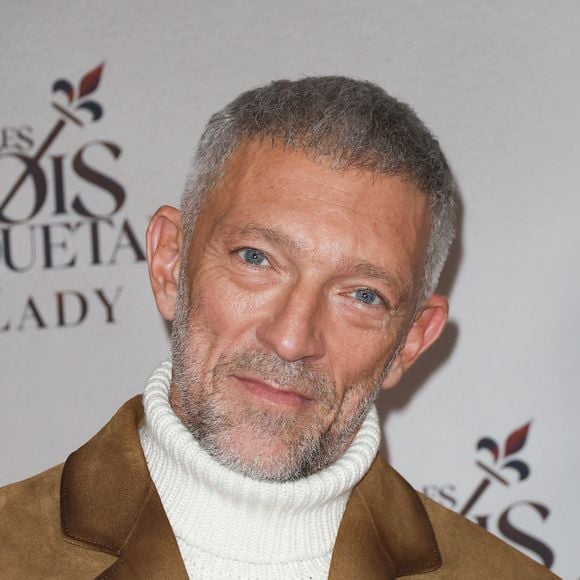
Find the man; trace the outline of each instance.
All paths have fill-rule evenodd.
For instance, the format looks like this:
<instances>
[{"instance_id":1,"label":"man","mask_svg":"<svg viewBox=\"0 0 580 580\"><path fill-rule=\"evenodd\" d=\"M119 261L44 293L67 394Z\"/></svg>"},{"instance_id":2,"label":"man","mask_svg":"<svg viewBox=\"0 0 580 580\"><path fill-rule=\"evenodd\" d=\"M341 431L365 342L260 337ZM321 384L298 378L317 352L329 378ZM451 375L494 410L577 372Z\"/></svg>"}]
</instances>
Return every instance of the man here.
<instances>
[{"instance_id":1,"label":"man","mask_svg":"<svg viewBox=\"0 0 580 580\"><path fill-rule=\"evenodd\" d=\"M407 368L439 337L447 318L448 303L434 291L453 237L456 188L438 143L412 111L372 84L335 76L276 82L243 94L211 119L201 139L180 211L165 205L157 211L146 234L151 284L160 313L173 323L171 360L154 371L143 396L127 403L103 430L59 467L0 491L1 578L299 578L364 579L421 576L432 578L549 578L551 573L472 524L421 496L377 456L380 433L373 401L381 390L393 387Z\"/></svg>"}]
</instances>

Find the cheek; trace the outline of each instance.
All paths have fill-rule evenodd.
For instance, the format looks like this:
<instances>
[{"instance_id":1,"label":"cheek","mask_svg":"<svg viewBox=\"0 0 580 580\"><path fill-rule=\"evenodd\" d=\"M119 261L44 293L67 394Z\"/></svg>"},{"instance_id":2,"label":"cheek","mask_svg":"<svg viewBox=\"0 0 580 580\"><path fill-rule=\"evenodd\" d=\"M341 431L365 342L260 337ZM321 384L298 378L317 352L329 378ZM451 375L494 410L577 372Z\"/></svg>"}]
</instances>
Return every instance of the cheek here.
<instances>
[{"instance_id":1,"label":"cheek","mask_svg":"<svg viewBox=\"0 0 580 580\"><path fill-rule=\"evenodd\" d=\"M385 331L355 332L350 326L346 331L342 339L333 341L332 348L333 371L335 378L336 384L342 386L343 396L349 390L362 384L367 385L371 390L376 385L386 365L394 353L396 346L396 340Z\"/></svg>"},{"instance_id":2,"label":"cheek","mask_svg":"<svg viewBox=\"0 0 580 580\"><path fill-rule=\"evenodd\" d=\"M233 284L226 272L221 272L217 267L211 271L202 271L194 282L192 294L192 316L197 324L201 324L219 339L230 339L239 337L247 333L256 326L259 317L264 310L267 298L263 293L245 292L239 285Z\"/></svg>"}]
</instances>

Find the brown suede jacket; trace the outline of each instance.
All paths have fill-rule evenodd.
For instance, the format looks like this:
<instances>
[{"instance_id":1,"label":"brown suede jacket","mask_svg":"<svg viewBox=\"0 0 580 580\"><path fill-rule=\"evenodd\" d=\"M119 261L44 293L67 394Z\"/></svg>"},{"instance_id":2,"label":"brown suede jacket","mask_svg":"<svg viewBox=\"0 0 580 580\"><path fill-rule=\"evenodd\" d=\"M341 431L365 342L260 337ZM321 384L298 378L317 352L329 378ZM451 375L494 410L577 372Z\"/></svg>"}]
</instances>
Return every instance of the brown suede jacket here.
<instances>
[{"instance_id":1,"label":"brown suede jacket","mask_svg":"<svg viewBox=\"0 0 580 580\"><path fill-rule=\"evenodd\" d=\"M68 458L66 463L22 482L0 489L0 578L4 580L32 579L188 579L175 539L156 490L150 478L138 435L138 426L143 417L141 398L136 397L124 405L107 425L91 440ZM329 574L331 580L371 580L416 576L430 579L469 580L545 579L556 578L549 571L469 521L417 493L378 456L368 473L352 492L338 532Z\"/></svg>"}]
</instances>

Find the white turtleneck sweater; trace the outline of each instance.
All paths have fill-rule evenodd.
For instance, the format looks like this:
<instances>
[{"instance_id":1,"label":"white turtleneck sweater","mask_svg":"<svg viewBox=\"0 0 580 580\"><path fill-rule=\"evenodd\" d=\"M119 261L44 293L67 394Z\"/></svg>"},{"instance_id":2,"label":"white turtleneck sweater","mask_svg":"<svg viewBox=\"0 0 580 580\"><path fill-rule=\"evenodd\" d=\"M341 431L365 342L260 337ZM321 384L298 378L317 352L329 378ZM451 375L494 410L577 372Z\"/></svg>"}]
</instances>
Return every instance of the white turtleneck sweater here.
<instances>
[{"instance_id":1,"label":"white turtleneck sweater","mask_svg":"<svg viewBox=\"0 0 580 580\"><path fill-rule=\"evenodd\" d=\"M150 377L144 392L145 421L140 430L140 438L152 479L155 484L174 534L190 578L205 580L242 578L247 579L327 579L332 552L339 526L350 492L368 470L378 450L380 435L377 413L373 407L349 448L335 463L317 473L297 481L280 483L253 480L221 465L202 448L177 417L169 404L169 387L171 379L171 363L163 362Z\"/></svg>"}]
</instances>

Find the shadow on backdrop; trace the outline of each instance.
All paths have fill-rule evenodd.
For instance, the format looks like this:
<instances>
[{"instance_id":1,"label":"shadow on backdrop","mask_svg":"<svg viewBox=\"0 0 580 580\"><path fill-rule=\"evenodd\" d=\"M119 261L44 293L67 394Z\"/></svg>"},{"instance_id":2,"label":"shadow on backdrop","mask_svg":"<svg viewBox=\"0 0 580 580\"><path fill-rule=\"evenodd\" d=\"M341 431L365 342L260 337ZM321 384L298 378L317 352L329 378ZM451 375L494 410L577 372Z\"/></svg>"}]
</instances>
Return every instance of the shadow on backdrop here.
<instances>
[{"instance_id":1,"label":"shadow on backdrop","mask_svg":"<svg viewBox=\"0 0 580 580\"><path fill-rule=\"evenodd\" d=\"M425 387L429 377L439 369L449 358L456 344L459 334L459 325L455 320L449 320L440 338L421 357L407 372L396 387L380 394L377 402L380 424L384 425L388 419L390 413L404 409L421 389ZM457 205L457 228L456 237L438 284L438 292L449 297L456 279L462 258L463 205L460 198ZM386 460L390 460L388 442L383 435L380 452Z\"/></svg>"}]
</instances>

